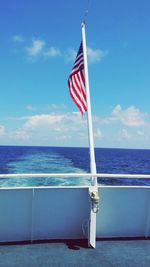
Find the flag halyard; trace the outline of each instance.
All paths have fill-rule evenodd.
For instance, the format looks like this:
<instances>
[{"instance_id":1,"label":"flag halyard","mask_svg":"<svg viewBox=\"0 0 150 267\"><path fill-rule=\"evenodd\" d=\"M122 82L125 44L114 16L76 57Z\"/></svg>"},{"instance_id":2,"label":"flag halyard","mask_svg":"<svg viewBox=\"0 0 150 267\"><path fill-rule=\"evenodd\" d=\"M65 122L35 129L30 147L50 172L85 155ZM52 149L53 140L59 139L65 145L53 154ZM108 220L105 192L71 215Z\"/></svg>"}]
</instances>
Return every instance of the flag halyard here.
<instances>
[{"instance_id":1,"label":"flag halyard","mask_svg":"<svg viewBox=\"0 0 150 267\"><path fill-rule=\"evenodd\" d=\"M82 115L87 111L86 98L85 88L85 84L84 65L83 48L82 43L82 41L79 50L77 54L76 59L69 77L68 82L69 89L70 93L70 95L72 99L79 109L81 111Z\"/></svg>"}]
</instances>

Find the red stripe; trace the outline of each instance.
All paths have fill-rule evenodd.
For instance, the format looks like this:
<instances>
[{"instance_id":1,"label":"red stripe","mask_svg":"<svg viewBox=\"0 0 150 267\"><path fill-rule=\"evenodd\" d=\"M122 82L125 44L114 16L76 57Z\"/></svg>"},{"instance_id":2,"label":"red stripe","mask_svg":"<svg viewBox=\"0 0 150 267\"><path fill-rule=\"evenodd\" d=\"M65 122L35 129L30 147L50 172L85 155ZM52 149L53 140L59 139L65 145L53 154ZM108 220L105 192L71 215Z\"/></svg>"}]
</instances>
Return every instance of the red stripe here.
<instances>
[{"instance_id":1,"label":"red stripe","mask_svg":"<svg viewBox=\"0 0 150 267\"><path fill-rule=\"evenodd\" d=\"M78 104L71 93L70 91L70 95L72 99L79 109L83 116L84 111L83 113L83 111L79 104Z\"/></svg>"},{"instance_id":2,"label":"red stripe","mask_svg":"<svg viewBox=\"0 0 150 267\"><path fill-rule=\"evenodd\" d=\"M86 100L86 96L84 88L81 86L80 85L80 89L82 93L82 95L84 96L85 102ZM81 75L82 82L84 85L85 88L85 82L84 77L82 71L80 71L80 75ZM78 80L80 84L81 85L79 73L77 73L78 79Z\"/></svg>"},{"instance_id":3,"label":"red stripe","mask_svg":"<svg viewBox=\"0 0 150 267\"><path fill-rule=\"evenodd\" d=\"M75 68L79 65L81 64L79 63L84 63L83 55L78 58L76 60L74 64L73 68Z\"/></svg>"},{"instance_id":4,"label":"red stripe","mask_svg":"<svg viewBox=\"0 0 150 267\"><path fill-rule=\"evenodd\" d=\"M71 94L73 98L73 102L74 100L75 104L78 104L78 108L80 105L86 112L86 107L84 103L82 98L80 96L76 90L76 88L74 87L72 79L71 80L71 84L69 84L70 94ZM71 91L71 88L73 92L76 96L78 100L79 100L81 104L78 103L74 97ZM74 82L76 85L79 91L81 91L76 82L75 80Z\"/></svg>"},{"instance_id":5,"label":"red stripe","mask_svg":"<svg viewBox=\"0 0 150 267\"><path fill-rule=\"evenodd\" d=\"M79 71L83 69L84 69L84 65L83 61L81 62L76 66L72 69L72 71L70 75L73 75Z\"/></svg>"},{"instance_id":6,"label":"red stripe","mask_svg":"<svg viewBox=\"0 0 150 267\"><path fill-rule=\"evenodd\" d=\"M83 100L80 96L76 90L76 89L72 83L72 87L73 91L81 103L81 105L82 105L84 110L86 110L86 107L83 101ZM77 82L75 81L77 80L74 81L77 87L84 99L85 100L86 100L83 95L82 90L82 88L78 86Z\"/></svg>"},{"instance_id":7,"label":"red stripe","mask_svg":"<svg viewBox=\"0 0 150 267\"><path fill-rule=\"evenodd\" d=\"M86 109L87 110L85 105L82 99L76 90L76 89L73 84L73 77L74 77L74 82L77 88L81 93L86 103L86 96L84 90L84 89L81 85L80 78L77 73L79 84L78 86L78 82L77 84L76 80L74 76L71 77L70 76L71 83L71 85L69 80L68 82L69 87L70 91L70 94L73 100L78 107L82 113L83 113L82 109L80 107L79 103L78 103L74 97L71 92L71 88L72 89L74 94L75 94L77 98L81 103L81 105L85 113ZM82 81L83 83L84 85L84 80Z\"/></svg>"},{"instance_id":8,"label":"red stripe","mask_svg":"<svg viewBox=\"0 0 150 267\"><path fill-rule=\"evenodd\" d=\"M70 82L68 80L69 88L70 95L72 99L79 109L81 112L83 116L83 114L84 113L81 107L76 100L73 95L71 91L71 89Z\"/></svg>"}]
</instances>

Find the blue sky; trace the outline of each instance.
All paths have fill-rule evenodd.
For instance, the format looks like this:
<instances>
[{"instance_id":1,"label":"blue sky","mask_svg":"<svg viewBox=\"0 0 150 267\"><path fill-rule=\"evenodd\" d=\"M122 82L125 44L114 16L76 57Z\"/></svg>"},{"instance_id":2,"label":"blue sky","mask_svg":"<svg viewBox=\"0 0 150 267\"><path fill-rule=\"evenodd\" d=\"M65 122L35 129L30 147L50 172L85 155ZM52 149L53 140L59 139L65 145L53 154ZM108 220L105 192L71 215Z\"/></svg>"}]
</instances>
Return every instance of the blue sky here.
<instances>
[{"instance_id":1,"label":"blue sky","mask_svg":"<svg viewBox=\"0 0 150 267\"><path fill-rule=\"evenodd\" d=\"M81 22L88 4L87 0L66 1L34 0L26 1L12 0L2 0L0 11L0 110L0 145L9 145L84 146L88 146L87 134L86 115L82 118L70 97L67 85L67 80L73 64L75 55L78 49L81 38ZM150 77L149 73L150 67L150 18L149 14L150 6L150 0L128 0L124 1L116 0L91 0L86 24L90 85L93 119L95 147L150 148Z\"/></svg>"}]
</instances>

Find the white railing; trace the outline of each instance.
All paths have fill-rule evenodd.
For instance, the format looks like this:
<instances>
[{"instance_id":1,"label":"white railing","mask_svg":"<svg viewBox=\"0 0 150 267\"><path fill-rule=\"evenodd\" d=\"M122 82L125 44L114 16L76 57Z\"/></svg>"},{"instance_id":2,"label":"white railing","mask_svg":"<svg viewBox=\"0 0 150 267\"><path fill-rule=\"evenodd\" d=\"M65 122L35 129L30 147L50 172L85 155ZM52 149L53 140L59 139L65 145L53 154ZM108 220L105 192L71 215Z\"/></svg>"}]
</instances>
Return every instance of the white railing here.
<instances>
[{"instance_id":1,"label":"white railing","mask_svg":"<svg viewBox=\"0 0 150 267\"><path fill-rule=\"evenodd\" d=\"M18 174L0 174L0 178L18 178L16 177L22 178L26 178L30 177L35 178L39 177L48 178L58 177L59 178L68 178L89 177L108 178L135 178L146 179L150 179L150 175L148 174L118 174L100 173L64 173L22 173Z\"/></svg>"},{"instance_id":2,"label":"white railing","mask_svg":"<svg viewBox=\"0 0 150 267\"><path fill-rule=\"evenodd\" d=\"M87 230L88 221L91 221L91 216L89 211L91 208L91 203L89 200L89 185L83 186L70 186L66 185L62 186L19 186L14 186L0 187L0 242L32 240L57 239L71 239L86 238L83 234L84 226ZM100 198L99 204L100 208L96 216L97 220L97 237L141 237L150 237L150 186L121 185L117 186L113 185L99 185L98 190ZM136 174L116 174L96 173L98 174L84 173L22 173L20 174L0 174L1 182L3 178L23 178L34 177L36 182L36 177L50 178L54 177L67 178L86 177L115 178L143 178L150 179L150 175Z\"/></svg>"},{"instance_id":3,"label":"white railing","mask_svg":"<svg viewBox=\"0 0 150 267\"><path fill-rule=\"evenodd\" d=\"M90 187L92 186L92 179L97 177L98 178L109 178L109 179L113 178L117 179L121 178L134 179L150 179L150 175L148 174L118 174L98 173L48 173L19 173L17 174L0 174L0 180L10 178L14 179L15 178L21 179L25 178L29 179L31 178L35 179L35 184L36 182L36 178L46 178L50 179L54 178L58 179L60 178L60 183L55 185L50 183L46 185L32 185L32 186L27 184L25 185L17 185L1 184L0 189L13 188L20 188L18 189L31 187L33 188L40 187L44 188L51 187ZM128 185L124 183L117 185L111 184L111 181L110 184L98 183L98 187L115 187L113 186L120 187L136 187L140 188L145 187L150 187L150 183L141 185L137 183L136 185L132 184ZM69 184L62 184L62 180L61 179L66 179L70 178L74 178L72 179L81 178L79 185L77 181L77 183L73 185ZM84 180L83 179L84 184L82 184L82 177ZM86 178L90 178L88 179L85 181Z\"/></svg>"}]
</instances>

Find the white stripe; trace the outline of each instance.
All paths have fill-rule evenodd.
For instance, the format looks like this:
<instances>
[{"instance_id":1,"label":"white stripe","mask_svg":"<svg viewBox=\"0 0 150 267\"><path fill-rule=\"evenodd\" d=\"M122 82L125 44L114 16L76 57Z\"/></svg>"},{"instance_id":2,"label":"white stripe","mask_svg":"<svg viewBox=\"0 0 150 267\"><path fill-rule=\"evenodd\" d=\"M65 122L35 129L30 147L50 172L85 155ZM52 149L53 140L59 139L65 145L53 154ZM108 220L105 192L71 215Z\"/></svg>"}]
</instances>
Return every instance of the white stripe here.
<instances>
[{"instance_id":1,"label":"white stripe","mask_svg":"<svg viewBox=\"0 0 150 267\"><path fill-rule=\"evenodd\" d=\"M85 93L86 95L86 88L81 78L81 84L82 82ZM84 69L80 70L82 71L82 74L84 78L84 82L85 80L85 76ZM80 75L81 77L81 74Z\"/></svg>"},{"instance_id":2,"label":"white stripe","mask_svg":"<svg viewBox=\"0 0 150 267\"><path fill-rule=\"evenodd\" d=\"M82 93L79 89L75 82L76 81L78 80L77 75L75 75L71 78L73 78L72 81L73 85L75 89L75 90L80 97L86 107L86 102L84 97ZM79 83L79 88L81 86Z\"/></svg>"},{"instance_id":3,"label":"white stripe","mask_svg":"<svg viewBox=\"0 0 150 267\"><path fill-rule=\"evenodd\" d=\"M81 102L78 98L74 92L74 89L72 87L72 81L73 80L69 79L70 87L70 92L75 100L77 102L81 109L84 114L85 110Z\"/></svg>"},{"instance_id":4,"label":"white stripe","mask_svg":"<svg viewBox=\"0 0 150 267\"><path fill-rule=\"evenodd\" d=\"M80 71L73 76L77 77L76 79L79 86L79 87L83 87L82 88L85 93L85 86L82 79ZM76 76L78 75L79 77Z\"/></svg>"},{"instance_id":5,"label":"white stripe","mask_svg":"<svg viewBox=\"0 0 150 267\"><path fill-rule=\"evenodd\" d=\"M74 64L78 64L76 63L81 60L83 57L83 53L81 53L77 56L79 57L76 57L75 62Z\"/></svg>"},{"instance_id":6,"label":"white stripe","mask_svg":"<svg viewBox=\"0 0 150 267\"><path fill-rule=\"evenodd\" d=\"M80 61L78 62L79 66L76 67L77 64L75 64L72 70L71 74L72 74L79 69L80 69L81 65L84 64L83 59L83 57L80 63Z\"/></svg>"},{"instance_id":7,"label":"white stripe","mask_svg":"<svg viewBox=\"0 0 150 267\"><path fill-rule=\"evenodd\" d=\"M77 93L78 93L82 100L86 108L86 99L82 93L78 88L78 87L79 86L80 89L81 85L81 84L77 76L77 75L78 74L74 75L73 79L74 77L77 84L79 85L77 86L76 85L74 82L74 80L73 80L73 84L75 88ZM84 88L83 89L84 91Z\"/></svg>"},{"instance_id":8,"label":"white stripe","mask_svg":"<svg viewBox=\"0 0 150 267\"><path fill-rule=\"evenodd\" d=\"M75 63L76 61L79 57L83 56L83 52L80 53L80 54L76 56Z\"/></svg>"},{"instance_id":9,"label":"white stripe","mask_svg":"<svg viewBox=\"0 0 150 267\"><path fill-rule=\"evenodd\" d=\"M71 89L71 93L73 97L80 107L82 111L83 114L85 111L85 110L83 106L75 94L73 90L74 89Z\"/></svg>"},{"instance_id":10,"label":"white stripe","mask_svg":"<svg viewBox=\"0 0 150 267\"><path fill-rule=\"evenodd\" d=\"M77 60L75 62L73 67L74 67L78 64L83 61L84 62L83 56L81 57Z\"/></svg>"},{"instance_id":11,"label":"white stripe","mask_svg":"<svg viewBox=\"0 0 150 267\"><path fill-rule=\"evenodd\" d=\"M71 74L71 75L75 75L73 74L77 72L81 69L80 68L83 64L82 62L77 68L73 68Z\"/></svg>"},{"instance_id":12,"label":"white stripe","mask_svg":"<svg viewBox=\"0 0 150 267\"><path fill-rule=\"evenodd\" d=\"M70 91L73 97L78 104L82 110L82 112L85 112L85 110L83 106L81 101L80 100L76 95L74 91L74 88L72 86L72 80L71 83Z\"/></svg>"},{"instance_id":13,"label":"white stripe","mask_svg":"<svg viewBox=\"0 0 150 267\"><path fill-rule=\"evenodd\" d=\"M78 72L79 78L80 79L79 83L80 83L83 90L86 96L86 94L85 86L82 79L81 74L82 73ZM84 76L83 70L82 72L83 76Z\"/></svg>"}]
</instances>

